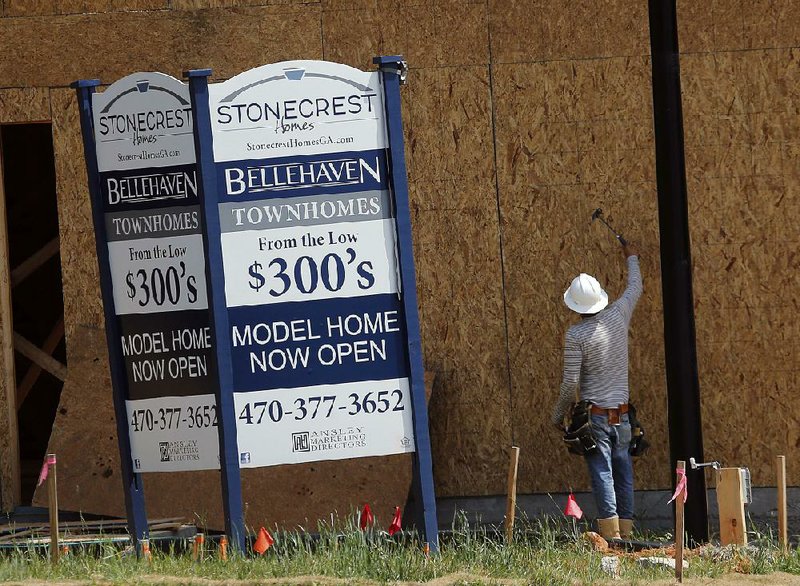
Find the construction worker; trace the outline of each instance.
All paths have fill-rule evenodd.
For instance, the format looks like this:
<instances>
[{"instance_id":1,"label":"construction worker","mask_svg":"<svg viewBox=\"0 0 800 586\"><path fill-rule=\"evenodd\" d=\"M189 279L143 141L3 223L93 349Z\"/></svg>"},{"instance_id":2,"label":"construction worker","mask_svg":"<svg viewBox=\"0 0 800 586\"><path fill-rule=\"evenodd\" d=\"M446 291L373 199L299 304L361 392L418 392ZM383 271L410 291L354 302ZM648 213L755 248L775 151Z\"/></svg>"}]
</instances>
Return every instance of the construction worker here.
<instances>
[{"instance_id":1,"label":"construction worker","mask_svg":"<svg viewBox=\"0 0 800 586\"><path fill-rule=\"evenodd\" d=\"M566 306L581 315L581 321L569 327L565 338L563 375L559 396L552 415L552 423L564 434L563 420L570 406L575 400L577 390L580 401L590 402L590 428L597 447L585 454L599 516L598 521L599 531L604 538L629 538L633 527L634 499L632 459L630 454L631 430L628 413L629 392L628 381L628 329L634 309L642 292L642 283L637 253L627 244L622 247L628 265L628 284L622 296L612 304L608 306L608 296L595 278L584 273L576 277L563 295Z\"/></svg>"}]
</instances>

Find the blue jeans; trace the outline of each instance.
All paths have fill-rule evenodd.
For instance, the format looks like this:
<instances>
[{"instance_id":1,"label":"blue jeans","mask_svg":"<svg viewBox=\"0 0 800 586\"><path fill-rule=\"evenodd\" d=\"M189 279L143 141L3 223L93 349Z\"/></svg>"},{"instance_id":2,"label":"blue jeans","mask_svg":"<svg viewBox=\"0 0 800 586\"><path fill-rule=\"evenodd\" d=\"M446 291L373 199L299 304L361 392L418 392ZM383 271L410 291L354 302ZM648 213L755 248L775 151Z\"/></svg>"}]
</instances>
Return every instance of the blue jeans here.
<instances>
[{"instance_id":1,"label":"blue jeans","mask_svg":"<svg viewBox=\"0 0 800 586\"><path fill-rule=\"evenodd\" d=\"M620 415L620 425L609 425L607 416L591 414L591 423L598 449L585 456L590 474L592 487L600 519L617 516L623 519L633 519L634 501L632 458L629 452L631 437L631 430L628 414Z\"/></svg>"}]
</instances>

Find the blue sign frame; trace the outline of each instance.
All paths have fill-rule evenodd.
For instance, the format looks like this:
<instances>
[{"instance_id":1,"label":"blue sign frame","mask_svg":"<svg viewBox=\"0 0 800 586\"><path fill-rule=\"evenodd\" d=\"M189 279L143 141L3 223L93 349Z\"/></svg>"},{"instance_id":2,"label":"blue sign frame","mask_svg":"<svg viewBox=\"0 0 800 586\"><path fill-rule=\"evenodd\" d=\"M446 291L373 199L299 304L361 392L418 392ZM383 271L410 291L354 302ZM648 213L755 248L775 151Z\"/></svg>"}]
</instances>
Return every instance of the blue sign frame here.
<instances>
[{"instance_id":1,"label":"blue sign frame","mask_svg":"<svg viewBox=\"0 0 800 586\"><path fill-rule=\"evenodd\" d=\"M412 399L413 423L416 444L413 479L420 527L432 551L438 551L438 527L427 408L424 383L424 370L421 344L413 248L401 108L400 85L407 72L407 65L401 56L380 56L373 59L382 73L389 142L389 165L392 179L401 280L405 313Z\"/></svg>"},{"instance_id":2,"label":"blue sign frame","mask_svg":"<svg viewBox=\"0 0 800 586\"><path fill-rule=\"evenodd\" d=\"M114 302L102 198L93 128L92 97L100 81L96 79L75 81L71 86L77 91L81 128L95 235L95 240L101 286L113 397L126 511L130 535L138 555L142 555L142 541L149 539L149 534L141 475L134 472L131 459L131 443L128 429L125 391L127 378L124 369L124 360L118 342L120 335Z\"/></svg>"},{"instance_id":3,"label":"blue sign frame","mask_svg":"<svg viewBox=\"0 0 800 586\"><path fill-rule=\"evenodd\" d=\"M219 380L217 395L217 405L219 416L220 463L222 475L223 507L227 534L235 551L244 551L246 537L242 501L241 483L236 432L236 416L233 399L233 387L230 345L222 340L228 339L230 329L224 294L225 289L221 245L219 238L209 238L209 234L220 234L219 215L212 198L206 196L216 188L216 173L213 159L208 90L208 80L212 69L199 69L185 72L183 76L188 77L191 102L194 115L194 132L197 167L200 174L199 192L204 212L202 216L204 247L206 251L206 265L210 291L209 308L217 342L215 346L218 366Z\"/></svg>"}]
</instances>

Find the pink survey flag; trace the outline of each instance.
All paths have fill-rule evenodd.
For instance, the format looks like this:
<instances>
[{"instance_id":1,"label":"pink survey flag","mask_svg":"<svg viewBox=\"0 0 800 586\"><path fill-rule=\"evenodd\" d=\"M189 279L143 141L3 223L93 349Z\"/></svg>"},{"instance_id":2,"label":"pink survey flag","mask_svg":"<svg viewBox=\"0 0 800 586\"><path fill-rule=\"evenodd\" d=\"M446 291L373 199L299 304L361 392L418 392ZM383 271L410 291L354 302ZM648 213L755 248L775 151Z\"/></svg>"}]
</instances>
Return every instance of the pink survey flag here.
<instances>
[{"instance_id":1,"label":"pink survey flag","mask_svg":"<svg viewBox=\"0 0 800 586\"><path fill-rule=\"evenodd\" d=\"M573 494L571 492L568 497L567 503L564 512L565 515L573 517L577 519L581 519L583 515L583 511L579 506Z\"/></svg>"}]
</instances>

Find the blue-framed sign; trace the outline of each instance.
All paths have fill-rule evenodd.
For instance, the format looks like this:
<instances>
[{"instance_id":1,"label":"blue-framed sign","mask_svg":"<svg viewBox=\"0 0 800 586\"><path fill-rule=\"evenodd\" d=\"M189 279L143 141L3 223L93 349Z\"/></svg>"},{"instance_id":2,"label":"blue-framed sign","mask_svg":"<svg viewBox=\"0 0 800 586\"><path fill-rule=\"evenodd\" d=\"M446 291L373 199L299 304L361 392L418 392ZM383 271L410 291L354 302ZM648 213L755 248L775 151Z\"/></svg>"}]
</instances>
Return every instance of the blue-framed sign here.
<instances>
[{"instance_id":1,"label":"blue-framed sign","mask_svg":"<svg viewBox=\"0 0 800 586\"><path fill-rule=\"evenodd\" d=\"M249 467L382 455L415 451L408 366L388 165L386 128L380 72L364 72L344 65L318 61L293 61L262 66L208 87L216 181L213 197L219 219L237 429L239 465Z\"/></svg>"},{"instance_id":2,"label":"blue-framed sign","mask_svg":"<svg viewBox=\"0 0 800 586\"><path fill-rule=\"evenodd\" d=\"M212 329L209 321L204 249L201 232L201 213L193 138L193 118L187 84L160 72L135 73L117 81L101 93L92 94L93 127L100 197L95 203L103 215L104 230L96 236L107 244L114 317L119 329L117 340L126 374L123 389L114 390L124 395L134 472L164 472L219 468L218 419L214 394L218 381Z\"/></svg>"},{"instance_id":3,"label":"blue-framed sign","mask_svg":"<svg viewBox=\"0 0 800 586\"><path fill-rule=\"evenodd\" d=\"M381 58L379 71L364 72L345 65L321 61L290 61L258 67L219 84L208 85L209 69L189 72L192 99L197 111L196 138L208 235L209 266L220 345L222 387L230 390L234 401L221 410L236 418L236 444L227 446L223 460L237 458L241 468L414 452L414 478L421 531L434 550L438 547L435 503L422 364L399 95L400 80L407 68L400 58Z\"/></svg>"},{"instance_id":4,"label":"blue-framed sign","mask_svg":"<svg viewBox=\"0 0 800 586\"><path fill-rule=\"evenodd\" d=\"M189 87L161 73L136 73L95 94L96 80L76 82L91 195L129 521L135 538L146 538L145 504L137 472L221 468L226 530L236 550L244 547L240 468L414 452L414 483L421 529L432 550L437 550L436 512L421 353L399 91L407 68L399 57L381 57L378 72L364 72L345 65L321 61L292 61L258 67L219 84L208 85L209 69L189 72Z\"/></svg>"}]
</instances>

